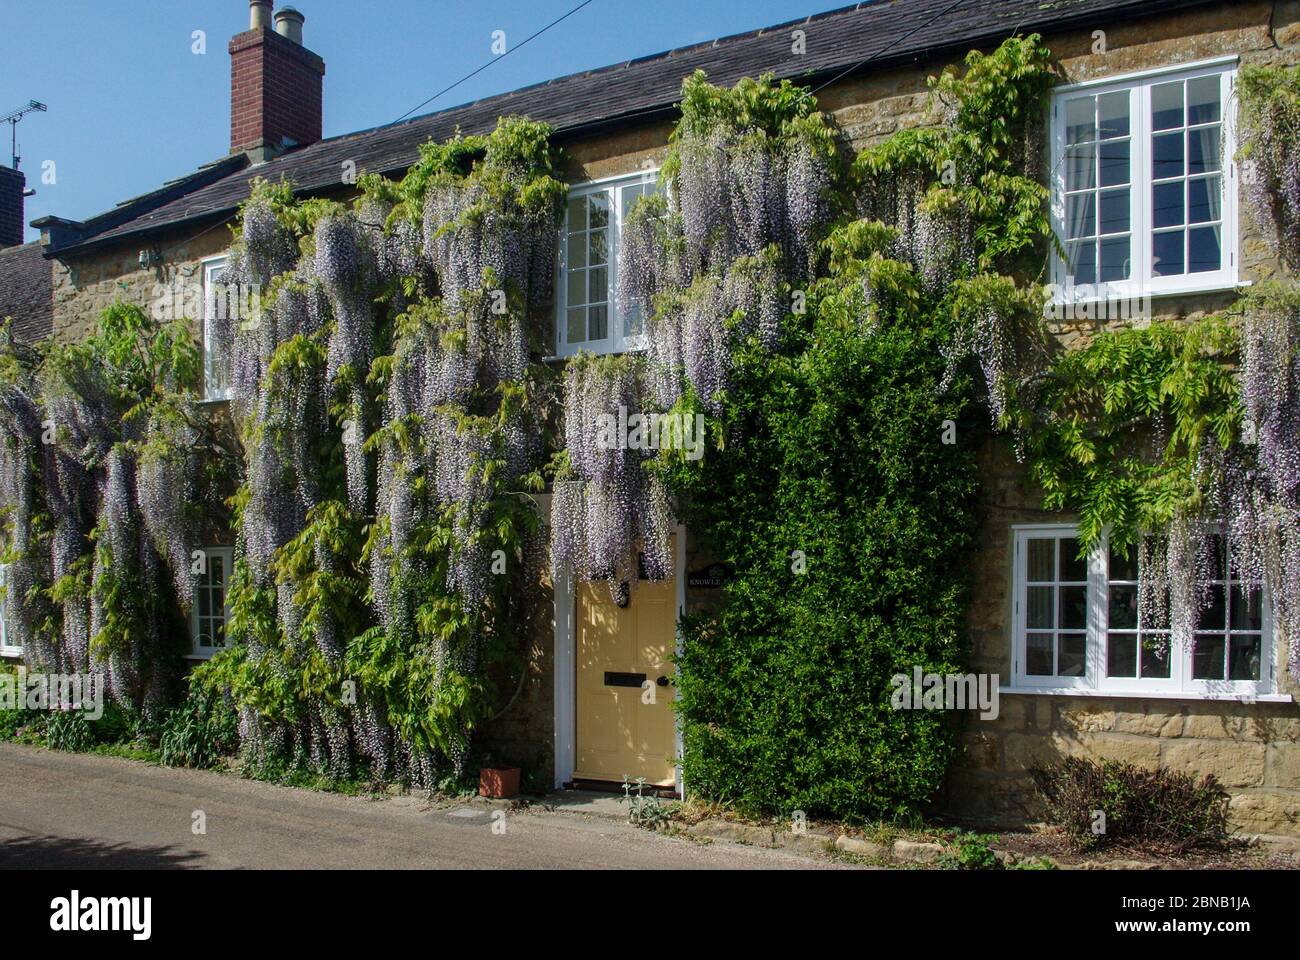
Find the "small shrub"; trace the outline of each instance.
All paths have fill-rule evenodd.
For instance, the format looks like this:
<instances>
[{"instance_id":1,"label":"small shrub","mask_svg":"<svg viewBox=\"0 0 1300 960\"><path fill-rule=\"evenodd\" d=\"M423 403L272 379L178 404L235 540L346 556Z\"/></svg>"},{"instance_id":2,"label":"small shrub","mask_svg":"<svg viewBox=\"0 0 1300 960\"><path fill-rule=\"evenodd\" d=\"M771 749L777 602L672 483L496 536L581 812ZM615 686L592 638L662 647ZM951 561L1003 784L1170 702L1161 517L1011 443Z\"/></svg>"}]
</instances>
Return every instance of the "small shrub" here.
<instances>
[{"instance_id":1,"label":"small shrub","mask_svg":"<svg viewBox=\"0 0 1300 960\"><path fill-rule=\"evenodd\" d=\"M623 783L623 795L619 801L629 803L628 820L631 825L654 830L671 820L673 807L662 803L659 798L653 791L647 796L644 792L647 783L643 777L631 782L625 775Z\"/></svg>"},{"instance_id":2,"label":"small shrub","mask_svg":"<svg viewBox=\"0 0 1300 960\"><path fill-rule=\"evenodd\" d=\"M970 870L992 870L1001 869L1002 865L989 845L990 837L978 834L959 832L953 840L953 850L941 857L941 864L951 869Z\"/></svg>"},{"instance_id":3,"label":"small shrub","mask_svg":"<svg viewBox=\"0 0 1300 960\"><path fill-rule=\"evenodd\" d=\"M1116 846L1138 848L1155 853L1176 854L1196 849L1220 849L1228 843L1227 818L1229 795L1211 774L1198 781L1193 776L1161 768L1150 770L1118 762L1067 758L1058 765L1031 771L1036 784L1046 802L1049 820L1063 829L1073 849L1084 851Z\"/></svg>"},{"instance_id":4,"label":"small shrub","mask_svg":"<svg viewBox=\"0 0 1300 960\"><path fill-rule=\"evenodd\" d=\"M77 710L55 711L50 714L45 730L46 745L51 749L72 752L85 752L91 750L96 744L95 732L92 728L92 723L83 711Z\"/></svg>"},{"instance_id":5,"label":"small shrub","mask_svg":"<svg viewBox=\"0 0 1300 960\"><path fill-rule=\"evenodd\" d=\"M0 741L7 741L16 739L21 729L37 717L34 712L23 709L0 708Z\"/></svg>"},{"instance_id":6,"label":"small shrub","mask_svg":"<svg viewBox=\"0 0 1300 960\"><path fill-rule=\"evenodd\" d=\"M90 717L80 709L50 711L44 727L44 743L51 749L73 752L86 752L105 745L130 746L143 740L143 732L147 727L136 711L126 709L114 703L106 703L99 718ZM28 711L29 720L37 712Z\"/></svg>"},{"instance_id":7,"label":"small shrub","mask_svg":"<svg viewBox=\"0 0 1300 960\"><path fill-rule=\"evenodd\" d=\"M13 707L0 707L0 741L7 741L16 739L22 728L36 718L36 714L26 709L22 702L22 691L17 691ZM8 683L16 689L15 668L0 662L0 682ZM8 674L9 680L2 679Z\"/></svg>"},{"instance_id":8,"label":"small shrub","mask_svg":"<svg viewBox=\"0 0 1300 960\"><path fill-rule=\"evenodd\" d=\"M238 743L238 715L219 693L197 686L192 686L184 702L169 712L163 724L159 745L161 762L165 765L204 768L213 766L221 757L234 753Z\"/></svg>"}]
</instances>

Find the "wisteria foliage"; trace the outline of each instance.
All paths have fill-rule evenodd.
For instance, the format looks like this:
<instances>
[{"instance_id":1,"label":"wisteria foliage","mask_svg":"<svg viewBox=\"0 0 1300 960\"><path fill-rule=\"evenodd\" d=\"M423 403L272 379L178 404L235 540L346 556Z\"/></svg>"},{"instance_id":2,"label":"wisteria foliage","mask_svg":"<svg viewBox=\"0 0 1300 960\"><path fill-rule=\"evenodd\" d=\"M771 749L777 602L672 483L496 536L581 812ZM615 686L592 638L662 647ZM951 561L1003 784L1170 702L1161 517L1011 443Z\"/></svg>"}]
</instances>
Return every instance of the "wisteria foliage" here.
<instances>
[{"instance_id":1,"label":"wisteria foliage","mask_svg":"<svg viewBox=\"0 0 1300 960\"><path fill-rule=\"evenodd\" d=\"M1245 67L1240 72L1237 83L1240 103L1240 126L1242 173L1246 199L1254 216L1254 220L1274 249L1292 271L1300 270L1300 153L1295 149L1300 137L1300 67Z\"/></svg>"},{"instance_id":2,"label":"wisteria foliage","mask_svg":"<svg viewBox=\"0 0 1300 960\"><path fill-rule=\"evenodd\" d=\"M601 425L618 419L620 411L645 411L649 398L644 359L632 356L594 358L584 354L570 362L565 372L564 425L569 475L555 481L552 503L552 565L556 577L571 571L580 581L607 580L614 599L619 599L643 577L658 581L670 576L673 569L670 543L673 521L667 490L658 474L647 468L654 451L629 448L626 444L611 444Z\"/></svg>"},{"instance_id":3,"label":"wisteria foliage","mask_svg":"<svg viewBox=\"0 0 1300 960\"><path fill-rule=\"evenodd\" d=\"M731 89L715 87L698 71L682 84L682 111L660 179L660 192L640 199L629 212L621 236L619 298L642 318L645 357L604 360L581 358L570 363L565 375L564 416L569 475L557 479L552 506L552 560L555 571L569 570L582 579L607 579L616 598L642 574L656 580L670 573L669 536L673 519L668 495L659 476L646 468L651 452L596 442L599 417L693 408L687 396L715 418L719 415L733 374L735 350L752 339L765 351L777 349L792 287L811 281L818 257L816 241L836 213L835 176L841 170L833 127L804 89L771 78L745 79Z\"/></svg>"},{"instance_id":4,"label":"wisteria foliage","mask_svg":"<svg viewBox=\"0 0 1300 960\"><path fill-rule=\"evenodd\" d=\"M0 445L0 464L6 496L6 553L12 565L5 612L29 663L47 669L71 672L101 669L107 676L109 693L121 704L154 712L166 704L179 671L178 614L187 610L194 584L192 552L200 546L198 481L205 450L212 448L212 427L198 408L192 385L198 368L198 350L183 323L158 324L134 306L118 305L103 312L98 329L87 340L21 356L12 342L5 344L4 444Z\"/></svg>"},{"instance_id":5,"label":"wisteria foliage","mask_svg":"<svg viewBox=\"0 0 1300 960\"><path fill-rule=\"evenodd\" d=\"M404 181L365 177L355 206L295 200L288 185L257 187L243 211L242 233L225 276L266 291L256 320L233 329L232 405L244 437L246 480L239 499L239 532L231 636L245 645L210 673L231 686L242 704L242 750L255 763L292 760L340 776L364 758L374 773L432 786L438 775L462 771L470 733L489 701L491 672L528 631L544 552L526 489L536 489L542 448L529 329L548 293L564 187L550 173L551 156L544 126L506 118L492 135L428 145ZM305 694L266 705L266 675L295 679ZM357 681L356 703L341 703L338 687L344 675Z\"/></svg>"},{"instance_id":6,"label":"wisteria foliage","mask_svg":"<svg viewBox=\"0 0 1300 960\"><path fill-rule=\"evenodd\" d=\"M711 85L700 71L683 83L682 112L660 180L661 194L642 199L632 208L621 237L620 299L643 315L654 400L666 410L689 388L710 412L717 414L730 379L736 345L754 335L765 350L776 349L791 290L810 281L817 267L817 239L836 214L836 179L841 163L833 127L804 89L766 77L743 80L730 90Z\"/></svg>"},{"instance_id":7,"label":"wisteria foliage","mask_svg":"<svg viewBox=\"0 0 1300 960\"><path fill-rule=\"evenodd\" d=\"M343 612L330 600L361 592L354 572L355 516L364 516L370 493L366 452L367 378L374 355L375 317L369 290L381 275L373 228L356 213L335 205L298 205L287 185L257 184L242 212L240 238L228 261L225 282L264 291L255 315L230 323L232 407L243 441L244 481L238 500L235 581L231 589L232 617L226 635L243 646L230 658L247 671L231 683L241 710L241 749L250 763L296 762L339 775L351 773L357 739L350 716L320 695L325 676L341 669L350 634L361 625L354 608ZM306 697L258 703L257 689L265 674L312 690Z\"/></svg>"}]
</instances>

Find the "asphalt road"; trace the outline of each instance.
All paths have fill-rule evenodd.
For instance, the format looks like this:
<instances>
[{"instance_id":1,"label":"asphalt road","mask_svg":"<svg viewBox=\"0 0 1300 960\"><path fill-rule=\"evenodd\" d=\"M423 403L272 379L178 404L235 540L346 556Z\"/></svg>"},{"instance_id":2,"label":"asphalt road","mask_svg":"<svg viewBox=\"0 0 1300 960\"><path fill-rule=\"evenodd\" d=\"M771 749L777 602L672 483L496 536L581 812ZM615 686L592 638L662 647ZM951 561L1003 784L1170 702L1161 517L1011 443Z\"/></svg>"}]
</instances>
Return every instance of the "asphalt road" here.
<instances>
[{"instance_id":1,"label":"asphalt road","mask_svg":"<svg viewBox=\"0 0 1300 960\"><path fill-rule=\"evenodd\" d=\"M610 818L565 811L506 811L503 832L494 831L493 811L482 804L436 806L414 796L376 800L286 788L207 772L162 768L127 760L54 752L0 743L0 868L253 868L257 869L438 868L486 868L767 869L831 867L836 865L788 853L724 843L706 845L651 833ZM196 810L206 819L206 835L193 833Z\"/></svg>"}]
</instances>

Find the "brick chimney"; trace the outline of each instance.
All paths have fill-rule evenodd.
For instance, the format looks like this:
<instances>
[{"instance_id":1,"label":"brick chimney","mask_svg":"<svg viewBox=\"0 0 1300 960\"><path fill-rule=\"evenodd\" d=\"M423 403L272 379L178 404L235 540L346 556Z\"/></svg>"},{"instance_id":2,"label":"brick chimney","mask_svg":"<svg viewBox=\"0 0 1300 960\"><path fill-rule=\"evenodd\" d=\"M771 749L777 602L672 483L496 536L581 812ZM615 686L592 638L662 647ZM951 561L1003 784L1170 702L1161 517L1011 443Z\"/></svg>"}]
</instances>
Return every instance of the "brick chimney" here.
<instances>
[{"instance_id":1,"label":"brick chimney","mask_svg":"<svg viewBox=\"0 0 1300 960\"><path fill-rule=\"evenodd\" d=\"M0 248L21 245L24 241L24 211L25 175L16 169L0 165Z\"/></svg>"},{"instance_id":2,"label":"brick chimney","mask_svg":"<svg viewBox=\"0 0 1300 960\"><path fill-rule=\"evenodd\" d=\"M250 0L250 29L230 40L231 70L231 153L248 152L256 162L268 159L289 146L310 144L322 139L322 117L324 61L302 45L303 14L287 6L274 15L274 30L270 29L273 0Z\"/></svg>"}]
</instances>

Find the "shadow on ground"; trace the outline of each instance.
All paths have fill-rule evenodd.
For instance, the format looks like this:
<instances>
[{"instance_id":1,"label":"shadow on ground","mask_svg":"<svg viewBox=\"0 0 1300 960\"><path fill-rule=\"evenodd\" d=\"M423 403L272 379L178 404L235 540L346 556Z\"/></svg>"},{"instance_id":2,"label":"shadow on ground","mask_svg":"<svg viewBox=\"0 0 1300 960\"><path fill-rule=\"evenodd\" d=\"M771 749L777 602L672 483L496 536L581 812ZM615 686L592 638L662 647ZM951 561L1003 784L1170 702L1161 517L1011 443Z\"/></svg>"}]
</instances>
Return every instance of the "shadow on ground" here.
<instances>
[{"instance_id":1,"label":"shadow on ground","mask_svg":"<svg viewBox=\"0 0 1300 960\"><path fill-rule=\"evenodd\" d=\"M0 841L0 869L179 869L197 867L207 855L201 852L170 846L150 846L108 842L95 839L29 835Z\"/></svg>"}]
</instances>

